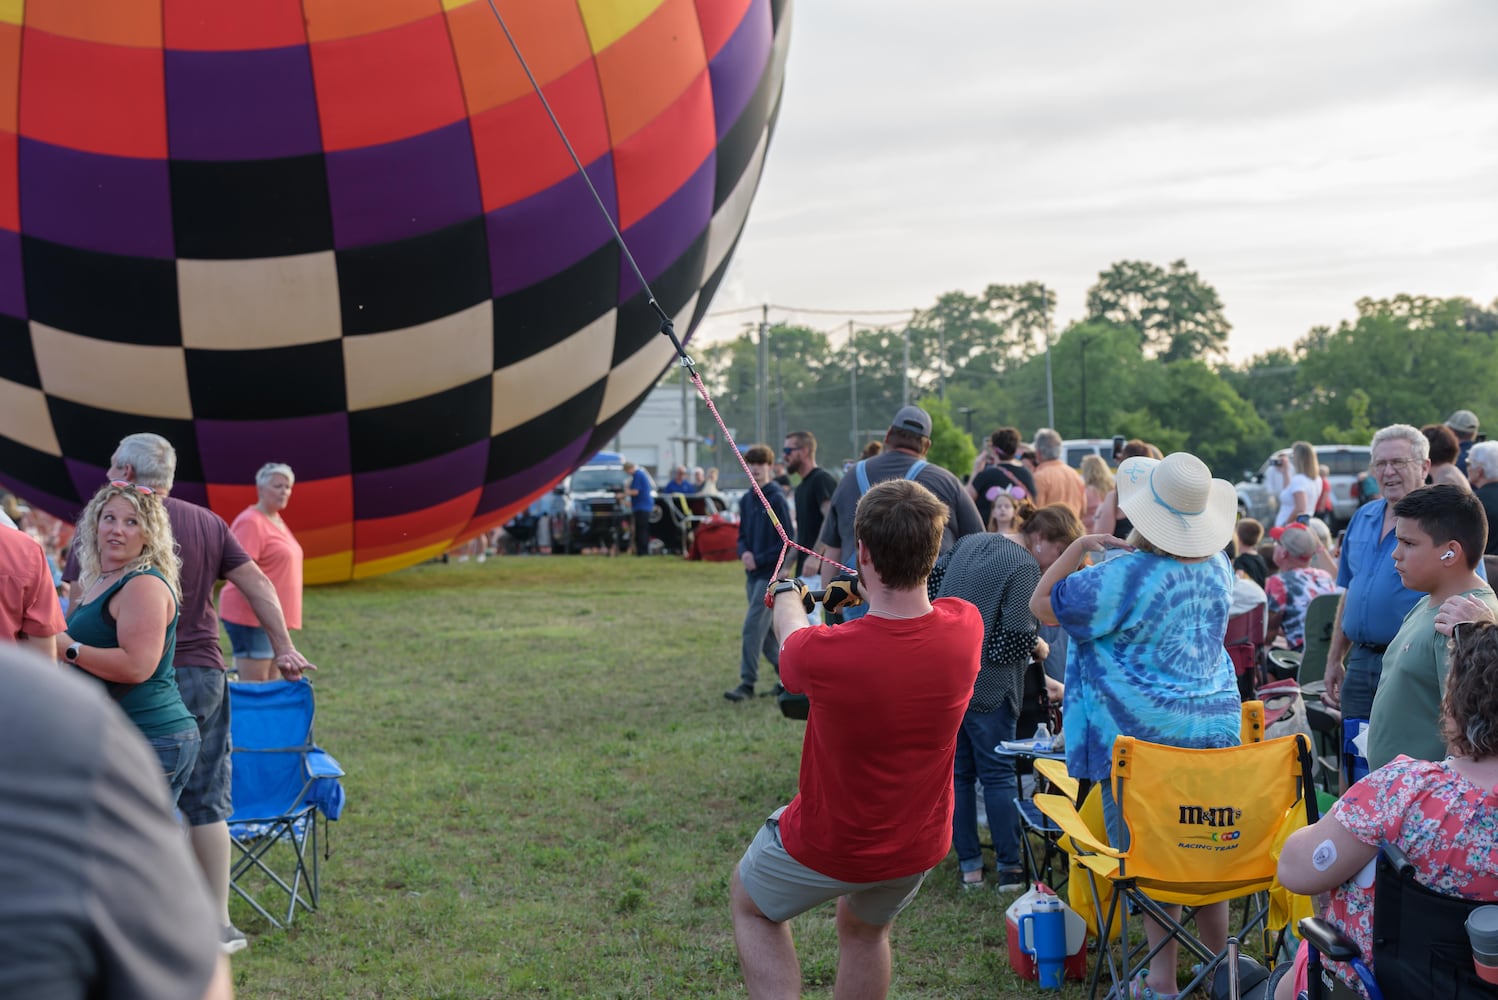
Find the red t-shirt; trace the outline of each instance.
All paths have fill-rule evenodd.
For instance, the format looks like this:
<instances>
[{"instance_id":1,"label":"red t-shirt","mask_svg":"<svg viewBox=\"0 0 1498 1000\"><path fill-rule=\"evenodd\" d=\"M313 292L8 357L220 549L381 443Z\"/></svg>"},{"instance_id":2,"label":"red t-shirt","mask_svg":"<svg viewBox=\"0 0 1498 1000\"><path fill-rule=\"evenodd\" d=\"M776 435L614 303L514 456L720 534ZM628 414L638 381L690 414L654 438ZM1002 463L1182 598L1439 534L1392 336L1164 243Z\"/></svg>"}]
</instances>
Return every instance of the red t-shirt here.
<instances>
[{"instance_id":1,"label":"red t-shirt","mask_svg":"<svg viewBox=\"0 0 1498 1000\"><path fill-rule=\"evenodd\" d=\"M40 544L20 529L0 526L0 641L14 641L21 634L37 638L45 638L63 632L66 627L48 564Z\"/></svg>"},{"instance_id":2,"label":"red t-shirt","mask_svg":"<svg viewBox=\"0 0 1498 1000\"><path fill-rule=\"evenodd\" d=\"M957 734L977 676L984 624L976 607L957 598L940 598L931 614L906 621L870 615L836 627L811 627L794 632L781 650L780 671L783 685L810 698L797 795L778 819L784 849L799 862L823 875L849 882L872 882L925 872L940 862L950 849L953 806L953 763Z\"/></svg>"}]
</instances>

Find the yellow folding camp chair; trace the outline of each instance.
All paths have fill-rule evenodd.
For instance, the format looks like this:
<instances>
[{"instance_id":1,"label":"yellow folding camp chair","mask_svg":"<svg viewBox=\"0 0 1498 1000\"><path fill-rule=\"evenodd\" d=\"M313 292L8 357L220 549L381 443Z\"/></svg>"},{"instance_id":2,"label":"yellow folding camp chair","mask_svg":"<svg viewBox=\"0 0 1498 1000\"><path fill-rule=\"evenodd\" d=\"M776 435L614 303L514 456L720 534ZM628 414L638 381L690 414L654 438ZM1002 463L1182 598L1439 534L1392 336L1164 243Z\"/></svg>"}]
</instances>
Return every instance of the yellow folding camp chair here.
<instances>
[{"instance_id":1,"label":"yellow folding camp chair","mask_svg":"<svg viewBox=\"0 0 1498 1000\"><path fill-rule=\"evenodd\" d=\"M1036 795L1036 805L1063 830L1091 893L1094 912L1108 914L1097 926L1120 929L1120 945L1116 957L1108 937L1102 937L1089 995L1096 997L1104 966L1109 970L1109 998L1126 996L1129 981L1146 967L1157 949L1133 955L1120 902L1151 917L1200 960L1200 971L1183 989L1188 993L1209 978L1226 953L1211 951L1161 905L1182 904L1194 907L1268 891L1274 884L1276 861L1271 852L1285 824L1314 823L1318 817L1315 794L1307 795L1312 767L1309 744L1300 734L1224 749L1181 749L1120 736L1114 743L1110 781L1132 844L1125 852L1113 848L1084 820L1074 802L1059 794ZM1244 929L1251 932L1267 917L1267 902L1246 915Z\"/></svg>"},{"instance_id":2,"label":"yellow folding camp chair","mask_svg":"<svg viewBox=\"0 0 1498 1000\"><path fill-rule=\"evenodd\" d=\"M1082 873L1081 861L1064 835L1057 844L1068 857L1068 871L1065 886L1068 905L1087 922L1090 932L1098 941L1110 936L1119 937L1123 930L1121 922L1105 929L1102 922L1112 898L1111 885L1093 886ZM1038 759L1034 765L1036 773L1046 779L1055 791L1071 800L1077 807L1080 817L1097 839L1107 841L1099 787L1093 786L1083 801L1079 801L1080 783L1068 773L1062 760ZM1261 742L1264 734L1264 703L1253 699L1242 704L1240 738L1244 744ZM1278 900L1288 907L1290 903L1288 891L1281 888Z\"/></svg>"}]
</instances>

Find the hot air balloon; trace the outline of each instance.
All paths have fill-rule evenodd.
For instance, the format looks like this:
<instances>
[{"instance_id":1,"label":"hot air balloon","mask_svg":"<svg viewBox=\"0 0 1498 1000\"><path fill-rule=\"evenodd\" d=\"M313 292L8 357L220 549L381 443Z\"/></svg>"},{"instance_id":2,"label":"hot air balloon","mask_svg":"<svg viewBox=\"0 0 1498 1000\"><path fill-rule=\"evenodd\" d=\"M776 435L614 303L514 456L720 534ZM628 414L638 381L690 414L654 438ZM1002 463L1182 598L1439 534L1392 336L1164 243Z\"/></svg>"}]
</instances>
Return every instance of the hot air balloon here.
<instances>
[{"instance_id":1,"label":"hot air balloon","mask_svg":"<svg viewBox=\"0 0 1498 1000\"><path fill-rule=\"evenodd\" d=\"M159 432L178 449L176 495L231 516L254 500L253 472L269 460L297 469L297 506L287 515L305 549L308 583L371 576L423 560L508 518L610 440L674 357L660 321L501 27L508 29L661 307L685 335L700 321L746 220L780 98L789 33L789 0L498 0L498 17L487 0L0 0L0 482L58 516L71 517L98 485L122 435Z\"/></svg>"}]
</instances>

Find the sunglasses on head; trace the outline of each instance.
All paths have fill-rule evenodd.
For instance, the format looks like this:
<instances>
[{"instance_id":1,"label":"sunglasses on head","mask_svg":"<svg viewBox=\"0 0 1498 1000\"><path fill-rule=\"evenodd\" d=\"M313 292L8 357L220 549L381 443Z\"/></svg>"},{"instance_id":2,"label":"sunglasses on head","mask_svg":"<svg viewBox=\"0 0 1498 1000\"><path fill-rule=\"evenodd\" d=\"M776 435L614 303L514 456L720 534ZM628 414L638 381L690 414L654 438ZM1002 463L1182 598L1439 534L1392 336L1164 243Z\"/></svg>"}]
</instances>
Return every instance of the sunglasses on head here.
<instances>
[{"instance_id":1,"label":"sunglasses on head","mask_svg":"<svg viewBox=\"0 0 1498 1000\"><path fill-rule=\"evenodd\" d=\"M155 492L152 488L123 480L111 480L109 485L115 488L134 491L146 496L152 496Z\"/></svg>"}]
</instances>

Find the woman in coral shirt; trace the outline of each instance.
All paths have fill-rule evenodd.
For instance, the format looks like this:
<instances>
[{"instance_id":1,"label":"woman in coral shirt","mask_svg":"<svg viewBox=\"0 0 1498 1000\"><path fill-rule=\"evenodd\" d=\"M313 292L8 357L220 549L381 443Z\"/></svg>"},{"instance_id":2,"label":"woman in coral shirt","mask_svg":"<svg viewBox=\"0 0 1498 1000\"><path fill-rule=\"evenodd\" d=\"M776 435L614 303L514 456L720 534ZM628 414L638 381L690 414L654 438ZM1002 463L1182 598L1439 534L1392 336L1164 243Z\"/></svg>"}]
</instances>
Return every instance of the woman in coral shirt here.
<instances>
[{"instance_id":1,"label":"woman in coral shirt","mask_svg":"<svg viewBox=\"0 0 1498 1000\"><path fill-rule=\"evenodd\" d=\"M295 474L288 465L269 462L256 473L258 503L245 509L230 526L237 539L274 585L289 629L301 629L303 570L303 551L281 516L292 494ZM273 652L268 637L243 594L230 582L225 585L220 598L220 615L230 639L236 668L242 681L264 681L274 679Z\"/></svg>"}]
</instances>

